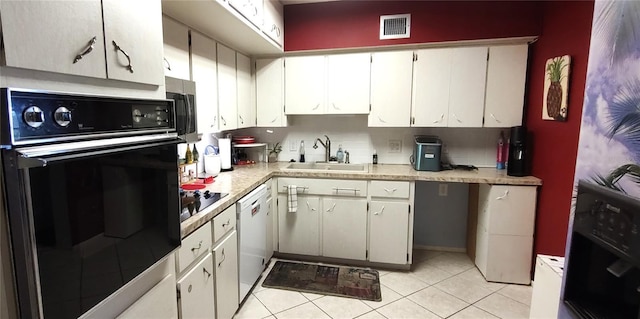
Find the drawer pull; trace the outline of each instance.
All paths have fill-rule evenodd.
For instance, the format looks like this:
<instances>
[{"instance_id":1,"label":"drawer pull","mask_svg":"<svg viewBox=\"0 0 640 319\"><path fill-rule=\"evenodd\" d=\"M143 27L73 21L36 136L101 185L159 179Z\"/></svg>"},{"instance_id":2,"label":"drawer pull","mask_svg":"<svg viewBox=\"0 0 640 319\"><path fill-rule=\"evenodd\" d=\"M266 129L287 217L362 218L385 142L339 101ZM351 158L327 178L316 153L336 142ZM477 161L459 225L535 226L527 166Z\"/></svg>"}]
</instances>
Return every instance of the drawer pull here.
<instances>
[{"instance_id":1,"label":"drawer pull","mask_svg":"<svg viewBox=\"0 0 640 319\"><path fill-rule=\"evenodd\" d=\"M333 206L325 211L329 212L333 212L336 206L336 203L333 203Z\"/></svg>"},{"instance_id":2,"label":"drawer pull","mask_svg":"<svg viewBox=\"0 0 640 319\"><path fill-rule=\"evenodd\" d=\"M360 191L360 189L352 188L344 188L334 187L333 190L337 193L341 191L347 191L355 193L353 194L356 195L358 191L359 193Z\"/></svg>"},{"instance_id":3,"label":"drawer pull","mask_svg":"<svg viewBox=\"0 0 640 319\"><path fill-rule=\"evenodd\" d=\"M306 204L309 210L312 211L316 211L316 209L311 207L310 206L309 202L307 200Z\"/></svg>"},{"instance_id":4,"label":"drawer pull","mask_svg":"<svg viewBox=\"0 0 640 319\"><path fill-rule=\"evenodd\" d=\"M212 276L210 272L208 271L207 270L207 269L203 267L203 273L205 273L208 277L206 278L210 278Z\"/></svg>"},{"instance_id":5,"label":"drawer pull","mask_svg":"<svg viewBox=\"0 0 640 319\"><path fill-rule=\"evenodd\" d=\"M202 240L201 240L198 245L198 247L195 247L191 248L192 253L193 252L200 249L202 246Z\"/></svg>"},{"instance_id":6,"label":"drawer pull","mask_svg":"<svg viewBox=\"0 0 640 319\"><path fill-rule=\"evenodd\" d=\"M397 189L397 188L390 189L384 188L383 189L388 193L392 193L398 190Z\"/></svg>"},{"instance_id":7,"label":"drawer pull","mask_svg":"<svg viewBox=\"0 0 640 319\"><path fill-rule=\"evenodd\" d=\"M221 267L221 264L225 261L226 257L225 254L224 249L222 249L221 256L222 256L222 260L218 263L218 267Z\"/></svg>"},{"instance_id":8,"label":"drawer pull","mask_svg":"<svg viewBox=\"0 0 640 319\"><path fill-rule=\"evenodd\" d=\"M509 190L505 190L504 194L501 196L496 197L496 200L500 200L504 199L508 196L509 192Z\"/></svg>"},{"instance_id":9,"label":"drawer pull","mask_svg":"<svg viewBox=\"0 0 640 319\"><path fill-rule=\"evenodd\" d=\"M222 224L222 227L225 228L230 225L230 220L229 218L227 222Z\"/></svg>"},{"instance_id":10,"label":"drawer pull","mask_svg":"<svg viewBox=\"0 0 640 319\"><path fill-rule=\"evenodd\" d=\"M309 187L305 186L296 186L297 191L298 189L302 189L302 191L305 191L309 189ZM286 189L288 188L288 185L283 185L282 187Z\"/></svg>"},{"instance_id":11,"label":"drawer pull","mask_svg":"<svg viewBox=\"0 0 640 319\"><path fill-rule=\"evenodd\" d=\"M378 212L374 212L374 215L377 215L382 214L385 208L384 204L381 208L382 209Z\"/></svg>"}]
</instances>

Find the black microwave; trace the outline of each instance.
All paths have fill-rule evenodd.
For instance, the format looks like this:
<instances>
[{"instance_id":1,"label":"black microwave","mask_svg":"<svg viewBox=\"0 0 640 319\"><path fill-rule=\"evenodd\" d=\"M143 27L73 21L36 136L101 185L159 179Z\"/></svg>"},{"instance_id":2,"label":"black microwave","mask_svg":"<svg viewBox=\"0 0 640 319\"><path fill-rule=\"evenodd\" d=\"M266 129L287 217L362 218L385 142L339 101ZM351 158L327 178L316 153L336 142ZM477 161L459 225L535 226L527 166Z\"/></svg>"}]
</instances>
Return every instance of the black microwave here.
<instances>
[{"instance_id":1,"label":"black microwave","mask_svg":"<svg viewBox=\"0 0 640 319\"><path fill-rule=\"evenodd\" d=\"M196 94L196 82L169 77L165 77L165 83L167 99L173 100L175 104L176 120L176 129L179 136L182 139L186 142L195 142L199 141L197 130L197 117L195 96Z\"/></svg>"}]
</instances>

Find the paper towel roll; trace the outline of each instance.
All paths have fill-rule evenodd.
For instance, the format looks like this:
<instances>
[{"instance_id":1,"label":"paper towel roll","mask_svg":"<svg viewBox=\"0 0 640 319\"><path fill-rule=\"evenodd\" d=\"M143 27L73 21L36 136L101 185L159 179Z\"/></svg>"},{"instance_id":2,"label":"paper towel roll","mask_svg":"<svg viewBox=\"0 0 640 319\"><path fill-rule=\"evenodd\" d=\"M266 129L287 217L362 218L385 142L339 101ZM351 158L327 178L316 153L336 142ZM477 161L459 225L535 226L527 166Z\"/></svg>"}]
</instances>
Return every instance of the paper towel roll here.
<instances>
[{"instance_id":1,"label":"paper towel roll","mask_svg":"<svg viewBox=\"0 0 640 319\"><path fill-rule=\"evenodd\" d=\"M219 150L221 163L221 169L230 169L231 167L231 139L225 138L219 138L218 141Z\"/></svg>"}]
</instances>

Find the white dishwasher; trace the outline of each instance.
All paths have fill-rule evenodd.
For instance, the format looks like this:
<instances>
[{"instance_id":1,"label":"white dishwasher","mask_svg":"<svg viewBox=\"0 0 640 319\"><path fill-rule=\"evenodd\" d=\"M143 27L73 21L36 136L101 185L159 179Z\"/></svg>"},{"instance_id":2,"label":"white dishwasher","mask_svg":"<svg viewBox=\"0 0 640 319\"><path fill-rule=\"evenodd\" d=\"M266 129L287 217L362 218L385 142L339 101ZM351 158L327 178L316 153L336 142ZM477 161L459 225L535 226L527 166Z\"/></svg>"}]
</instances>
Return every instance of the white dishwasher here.
<instances>
[{"instance_id":1,"label":"white dishwasher","mask_svg":"<svg viewBox=\"0 0 640 319\"><path fill-rule=\"evenodd\" d=\"M266 203L267 189L264 184L259 186L247 195L237 202L237 227L239 235L238 249L239 251L239 300L242 301L263 272L266 259L266 239L267 217L268 208Z\"/></svg>"}]
</instances>

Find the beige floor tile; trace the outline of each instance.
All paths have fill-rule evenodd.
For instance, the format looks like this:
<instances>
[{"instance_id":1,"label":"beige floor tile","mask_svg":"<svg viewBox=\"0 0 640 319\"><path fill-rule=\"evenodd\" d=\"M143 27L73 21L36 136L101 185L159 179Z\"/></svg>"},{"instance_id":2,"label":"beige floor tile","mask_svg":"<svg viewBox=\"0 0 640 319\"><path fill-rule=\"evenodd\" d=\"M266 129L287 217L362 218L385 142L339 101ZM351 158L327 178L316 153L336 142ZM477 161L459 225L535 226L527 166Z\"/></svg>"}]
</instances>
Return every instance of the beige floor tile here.
<instances>
[{"instance_id":1,"label":"beige floor tile","mask_svg":"<svg viewBox=\"0 0 640 319\"><path fill-rule=\"evenodd\" d=\"M377 311L387 318L400 319L438 319L440 318L436 315L415 303L405 298L394 302L381 308L377 309Z\"/></svg>"},{"instance_id":2,"label":"beige floor tile","mask_svg":"<svg viewBox=\"0 0 640 319\"><path fill-rule=\"evenodd\" d=\"M279 319L321 319L325 318L330 319L330 317L320 309L311 302L306 303L276 314L275 316Z\"/></svg>"},{"instance_id":3,"label":"beige floor tile","mask_svg":"<svg viewBox=\"0 0 640 319\"><path fill-rule=\"evenodd\" d=\"M461 278L468 280L474 284L495 292L505 287L507 285L502 283L488 282L476 267L474 267L460 274L456 275Z\"/></svg>"},{"instance_id":4,"label":"beige floor tile","mask_svg":"<svg viewBox=\"0 0 640 319\"><path fill-rule=\"evenodd\" d=\"M497 292L504 296L508 297L524 304L530 306L531 302L532 292L532 287L524 285L507 285L502 289Z\"/></svg>"},{"instance_id":5,"label":"beige floor tile","mask_svg":"<svg viewBox=\"0 0 640 319\"><path fill-rule=\"evenodd\" d=\"M451 319L499 319L499 318L474 306L473 305L464 309L450 317L448 318Z\"/></svg>"},{"instance_id":6,"label":"beige floor tile","mask_svg":"<svg viewBox=\"0 0 640 319\"><path fill-rule=\"evenodd\" d=\"M309 301L312 301L325 296L326 295L311 293L302 292L302 295L306 297Z\"/></svg>"},{"instance_id":7,"label":"beige floor tile","mask_svg":"<svg viewBox=\"0 0 640 319\"><path fill-rule=\"evenodd\" d=\"M399 273L401 272L393 272L379 278L381 283L381 284L386 286L392 290L404 296L411 294L419 290L426 288L428 285L422 281L418 280L407 272Z\"/></svg>"},{"instance_id":8,"label":"beige floor tile","mask_svg":"<svg viewBox=\"0 0 640 319\"><path fill-rule=\"evenodd\" d=\"M245 301L240 309L233 318L236 319L248 319L263 318L271 315L271 313L254 295L250 295Z\"/></svg>"},{"instance_id":9,"label":"beige floor tile","mask_svg":"<svg viewBox=\"0 0 640 319\"><path fill-rule=\"evenodd\" d=\"M474 263L470 259L465 253L458 253L446 252L439 255L429 259L425 261L447 272L455 275L463 272L471 268L475 267Z\"/></svg>"},{"instance_id":10,"label":"beige floor tile","mask_svg":"<svg viewBox=\"0 0 640 319\"><path fill-rule=\"evenodd\" d=\"M403 297L402 296L388 287L384 285L381 285L381 293L382 301L378 302L374 301L363 300L363 302L373 309L376 309L386 305L399 299Z\"/></svg>"},{"instance_id":11,"label":"beige floor tile","mask_svg":"<svg viewBox=\"0 0 640 319\"><path fill-rule=\"evenodd\" d=\"M445 318L467 307L469 304L434 287L429 287L406 297L419 305L441 317Z\"/></svg>"},{"instance_id":12,"label":"beige floor tile","mask_svg":"<svg viewBox=\"0 0 640 319\"><path fill-rule=\"evenodd\" d=\"M373 309L360 300L351 298L331 296L325 296L315 300L312 302L332 318L354 318L371 311Z\"/></svg>"},{"instance_id":13,"label":"beige floor tile","mask_svg":"<svg viewBox=\"0 0 640 319\"><path fill-rule=\"evenodd\" d=\"M519 319L529 318L529 307L521 303L497 293L494 293L474 304L474 306L501 318Z\"/></svg>"},{"instance_id":14,"label":"beige floor tile","mask_svg":"<svg viewBox=\"0 0 640 319\"><path fill-rule=\"evenodd\" d=\"M259 301L272 313L276 314L282 311L295 307L304 303L308 302L308 299L304 297L301 293L297 292L279 289L266 289L254 294Z\"/></svg>"},{"instance_id":15,"label":"beige floor tile","mask_svg":"<svg viewBox=\"0 0 640 319\"><path fill-rule=\"evenodd\" d=\"M442 254L444 253L440 251L435 251L419 249L414 249L412 255L413 263L414 263L435 257Z\"/></svg>"},{"instance_id":16,"label":"beige floor tile","mask_svg":"<svg viewBox=\"0 0 640 319\"><path fill-rule=\"evenodd\" d=\"M458 276L454 276L441 282L434 285L435 287L468 303L474 303L479 300L494 292L481 286L477 285L470 281L465 279Z\"/></svg>"},{"instance_id":17,"label":"beige floor tile","mask_svg":"<svg viewBox=\"0 0 640 319\"><path fill-rule=\"evenodd\" d=\"M411 274L422 281L430 285L432 285L444 280L452 276L453 275L433 265L426 262L422 262L412 267Z\"/></svg>"},{"instance_id":18,"label":"beige floor tile","mask_svg":"<svg viewBox=\"0 0 640 319\"><path fill-rule=\"evenodd\" d=\"M357 317L357 319L387 319L383 315L378 312L374 310L374 311L369 312L361 316Z\"/></svg>"}]
</instances>

